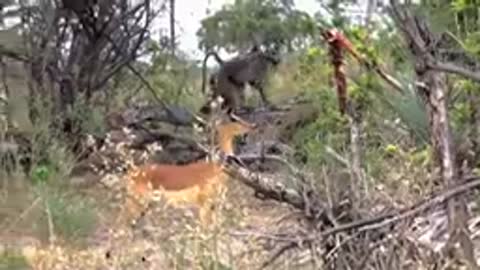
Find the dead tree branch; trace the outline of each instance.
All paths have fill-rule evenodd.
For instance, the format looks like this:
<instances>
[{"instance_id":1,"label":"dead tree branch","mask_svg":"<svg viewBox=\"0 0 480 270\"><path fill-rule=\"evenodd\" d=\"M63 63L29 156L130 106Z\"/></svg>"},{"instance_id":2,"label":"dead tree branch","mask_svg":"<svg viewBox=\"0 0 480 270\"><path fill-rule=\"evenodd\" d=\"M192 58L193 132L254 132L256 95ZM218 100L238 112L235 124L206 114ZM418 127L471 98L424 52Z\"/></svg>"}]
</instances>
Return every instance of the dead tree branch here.
<instances>
[{"instance_id":1,"label":"dead tree branch","mask_svg":"<svg viewBox=\"0 0 480 270\"><path fill-rule=\"evenodd\" d=\"M358 232L362 232L379 229L405 220L417 216L426 211L442 204L453 197L461 195L474 189L480 188L480 179L476 177L465 179L469 181L459 186L449 189L448 189L421 202L417 203L410 207L396 211L396 213L390 213L346 224L321 232L320 236L325 237L347 231L356 229Z\"/></svg>"}]
</instances>

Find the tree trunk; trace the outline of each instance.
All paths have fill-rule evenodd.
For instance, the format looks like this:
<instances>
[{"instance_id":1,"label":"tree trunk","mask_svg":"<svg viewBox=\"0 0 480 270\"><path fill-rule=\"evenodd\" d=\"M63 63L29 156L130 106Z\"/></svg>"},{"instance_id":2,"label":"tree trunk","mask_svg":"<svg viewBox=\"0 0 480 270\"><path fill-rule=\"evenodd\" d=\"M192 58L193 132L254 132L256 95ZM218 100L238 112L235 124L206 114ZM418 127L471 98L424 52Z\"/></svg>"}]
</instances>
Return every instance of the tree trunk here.
<instances>
[{"instance_id":1,"label":"tree trunk","mask_svg":"<svg viewBox=\"0 0 480 270\"><path fill-rule=\"evenodd\" d=\"M377 7L377 0L368 0L366 11L366 15L364 23L364 25L368 30L370 27L371 19L372 15L375 11Z\"/></svg>"},{"instance_id":2,"label":"tree trunk","mask_svg":"<svg viewBox=\"0 0 480 270\"><path fill-rule=\"evenodd\" d=\"M459 174L454 151L447 107L447 89L446 74L432 69L430 63L435 62L437 58L437 52L428 49L428 45L435 39L434 35L424 20L411 14L407 9L401 8L397 0L391 0L393 14L399 29L403 32L403 36L413 57L416 77L417 90L424 99L426 106L429 122L431 142L435 155L435 159L440 169L440 174L445 188L453 188L456 184L460 184ZM466 206L464 201L457 198L452 198L447 201L447 207L449 230L449 240L445 251L449 251L450 247L454 247L456 242L460 241L464 254L465 258L469 261L471 269L479 269L473 256L473 249L467 225L468 217Z\"/></svg>"},{"instance_id":3,"label":"tree trunk","mask_svg":"<svg viewBox=\"0 0 480 270\"><path fill-rule=\"evenodd\" d=\"M170 46L172 56L176 55L175 54L176 45L175 40L175 0L170 0L169 4L170 4Z\"/></svg>"}]
</instances>

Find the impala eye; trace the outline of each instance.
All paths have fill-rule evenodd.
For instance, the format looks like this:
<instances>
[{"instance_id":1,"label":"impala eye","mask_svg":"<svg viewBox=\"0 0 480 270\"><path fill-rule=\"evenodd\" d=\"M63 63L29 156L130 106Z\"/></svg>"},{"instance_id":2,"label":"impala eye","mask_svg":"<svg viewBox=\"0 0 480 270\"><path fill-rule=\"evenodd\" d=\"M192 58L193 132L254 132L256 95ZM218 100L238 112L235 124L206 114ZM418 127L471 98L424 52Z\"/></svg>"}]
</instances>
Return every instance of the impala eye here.
<instances>
[{"instance_id":1,"label":"impala eye","mask_svg":"<svg viewBox=\"0 0 480 270\"><path fill-rule=\"evenodd\" d=\"M247 141L248 134L241 134L243 135L239 135L239 144L243 145L246 144L246 139Z\"/></svg>"}]
</instances>

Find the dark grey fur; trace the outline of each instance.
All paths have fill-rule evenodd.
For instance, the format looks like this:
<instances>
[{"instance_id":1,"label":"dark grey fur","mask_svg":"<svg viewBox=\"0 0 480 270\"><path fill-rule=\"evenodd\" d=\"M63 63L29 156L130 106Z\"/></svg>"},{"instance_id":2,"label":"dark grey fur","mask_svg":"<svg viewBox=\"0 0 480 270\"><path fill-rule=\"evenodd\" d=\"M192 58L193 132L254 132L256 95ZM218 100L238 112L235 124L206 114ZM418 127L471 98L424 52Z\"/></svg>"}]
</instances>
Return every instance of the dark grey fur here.
<instances>
[{"instance_id":1,"label":"dark grey fur","mask_svg":"<svg viewBox=\"0 0 480 270\"><path fill-rule=\"evenodd\" d=\"M272 67L279 64L280 60L278 56L272 52L262 51L255 45L251 51L244 55L241 55L227 61L223 61L216 52L208 52L204 59L203 64L202 93L205 93L206 83L206 63L209 57L213 56L220 65L220 69L215 73L210 76L209 83L214 98L220 95L225 99L224 105L231 109L235 110L244 105L245 96L244 91L247 83L258 90L264 105L268 105L269 103L264 92L265 81L268 70Z\"/></svg>"}]
</instances>

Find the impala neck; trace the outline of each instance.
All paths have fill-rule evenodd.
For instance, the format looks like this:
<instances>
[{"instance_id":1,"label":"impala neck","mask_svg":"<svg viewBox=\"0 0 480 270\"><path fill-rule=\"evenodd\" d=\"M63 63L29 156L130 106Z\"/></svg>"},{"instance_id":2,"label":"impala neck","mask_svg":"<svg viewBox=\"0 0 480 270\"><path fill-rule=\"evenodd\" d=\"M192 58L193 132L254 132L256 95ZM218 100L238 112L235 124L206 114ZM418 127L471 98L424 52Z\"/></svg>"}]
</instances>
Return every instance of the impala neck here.
<instances>
[{"instance_id":1,"label":"impala neck","mask_svg":"<svg viewBox=\"0 0 480 270\"><path fill-rule=\"evenodd\" d=\"M208 156L207 159L212 162L220 163L224 163L229 155L218 149L214 149Z\"/></svg>"}]
</instances>

